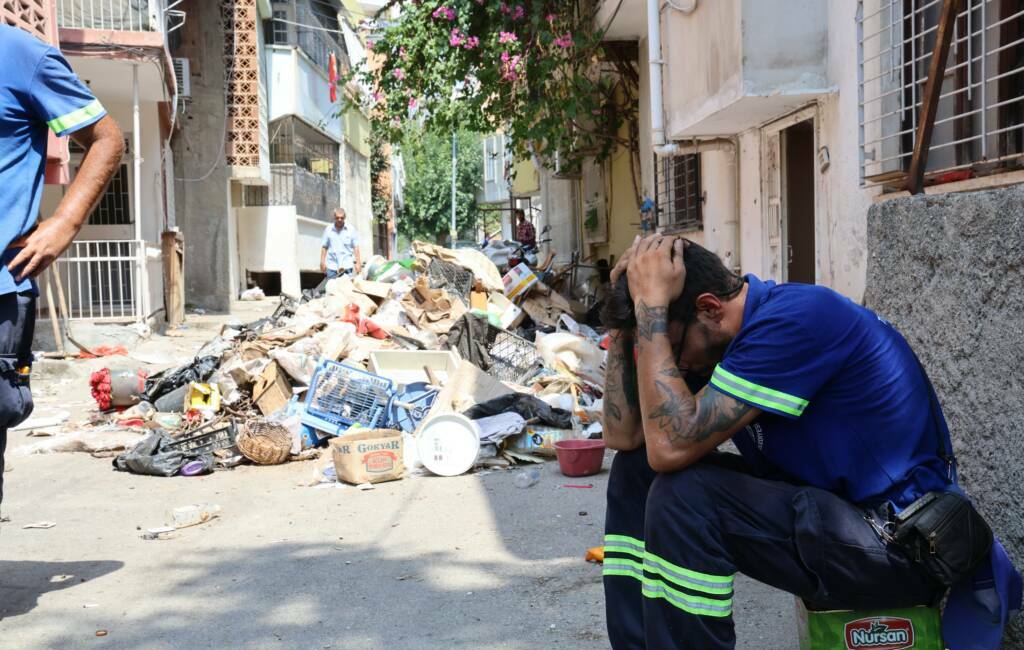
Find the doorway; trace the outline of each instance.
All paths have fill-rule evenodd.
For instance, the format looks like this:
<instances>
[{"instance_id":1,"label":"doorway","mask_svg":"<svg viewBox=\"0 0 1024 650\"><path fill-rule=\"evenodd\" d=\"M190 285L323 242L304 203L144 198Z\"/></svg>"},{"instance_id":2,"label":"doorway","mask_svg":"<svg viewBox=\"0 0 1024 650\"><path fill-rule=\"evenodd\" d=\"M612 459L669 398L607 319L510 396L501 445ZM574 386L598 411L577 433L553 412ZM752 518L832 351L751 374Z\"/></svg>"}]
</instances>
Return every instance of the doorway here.
<instances>
[{"instance_id":1,"label":"doorway","mask_svg":"<svg viewBox=\"0 0 1024 650\"><path fill-rule=\"evenodd\" d=\"M813 119L796 123L781 132L781 166L783 190L782 205L783 210L782 228L785 281L811 284L815 283L815 139Z\"/></svg>"}]
</instances>

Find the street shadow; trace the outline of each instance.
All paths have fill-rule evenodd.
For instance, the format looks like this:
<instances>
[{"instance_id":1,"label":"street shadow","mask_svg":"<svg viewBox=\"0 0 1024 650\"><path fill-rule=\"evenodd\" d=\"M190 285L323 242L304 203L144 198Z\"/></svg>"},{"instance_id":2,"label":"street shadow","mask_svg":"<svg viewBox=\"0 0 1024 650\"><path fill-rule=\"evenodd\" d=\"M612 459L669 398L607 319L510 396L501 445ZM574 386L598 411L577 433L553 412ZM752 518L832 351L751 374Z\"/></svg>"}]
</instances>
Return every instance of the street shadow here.
<instances>
[{"instance_id":1,"label":"street shadow","mask_svg":"<svg viewBox=\"0 0 1024 650\"><path fill-rule=\"evenodd\" d=\"M54 591L72 588L83 583L119 570L124 566L124 562L107 560L64 562L21 561L0 561L0 619L24 614L35 608L41 595Z\"/></svg>"},{"instance_id":2,"label":"street shadow","mask_svg":"<svg viewBox=\"0 0 1024 650\"><path fill-rule=\"evenodd\" d=\"M398 557L382 553L374 545L346 544L335 546L295 542L244 549L183 549L162 572L152 573L144 596L133 598L103 627L110 630L104 648L314 648L318 650L350 650L468 648L478 650L509 648L520 650L555 645L569 650L605 647L603 617L564 614L592 608L600 593L600 575L586 565L558 576L547 575L542 567L510 568L507 562L469 561L457 550ZM73 611L41 635L37 629L31 641L36 648L67 648L91 633L97 610Z\"/></svg>"}]
</instances>

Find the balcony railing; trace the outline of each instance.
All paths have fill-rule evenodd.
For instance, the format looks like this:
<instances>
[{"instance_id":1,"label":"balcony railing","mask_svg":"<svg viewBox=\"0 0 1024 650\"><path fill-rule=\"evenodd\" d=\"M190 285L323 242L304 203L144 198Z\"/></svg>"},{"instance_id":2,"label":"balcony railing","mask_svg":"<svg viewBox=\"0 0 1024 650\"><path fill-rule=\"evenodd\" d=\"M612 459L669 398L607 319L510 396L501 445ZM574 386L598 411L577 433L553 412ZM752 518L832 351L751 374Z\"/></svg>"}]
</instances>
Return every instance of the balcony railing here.
<instances>
[{"instance_id":1,"label":"balcony railing","mask_svg":"<svg viewBox=\"0 0 1024 650\"><path fill-rule=\"evenodd\" d=\"M164 0L56 0L58 26L62 28L108 30L145 32L162 31L162 18L164 7Z\"/></svg>"},{"instance_id":2,"label":"balcony railing","mask_svg":"<svg viewBox=\"0 0 1024 650\"><path fill-rule=\"evenodd\" d=\"M269 195L269 205L294 205L298 215L329 222L333 217L333 211L340 206L340 183L325 178L319 174L311 172L296 164L271 164L272 180Z\"/></svg>"}]
</instances>

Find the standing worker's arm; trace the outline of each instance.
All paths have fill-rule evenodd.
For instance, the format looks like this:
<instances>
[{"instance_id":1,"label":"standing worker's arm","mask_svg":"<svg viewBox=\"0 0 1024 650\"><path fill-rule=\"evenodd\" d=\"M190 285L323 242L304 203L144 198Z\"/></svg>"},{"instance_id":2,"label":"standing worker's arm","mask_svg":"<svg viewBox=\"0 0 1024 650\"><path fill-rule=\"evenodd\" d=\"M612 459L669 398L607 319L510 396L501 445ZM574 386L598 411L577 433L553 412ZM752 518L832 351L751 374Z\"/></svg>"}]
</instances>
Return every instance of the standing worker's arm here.
<instances>
[{"instance_id":1,"label":"standing worker's arm","mask_svg":"<svg viewBox=\"0 0 1024 650\"><path fill-rule=\"evenodd\" d=\"M361 258L360 249L357 243L354 247L355 274L361 273Z\"/></svg>"},{"instance_id":2,"label":"standing worker's arm","mask_svg":"<svg viewBox=\"0 0 1024 650\"><path fill-rule=\"evenodd\" d=\"M119 128L90 90L76 75L59 51L48 46L35 64L24 97L23 110L59 136L70 135L85 151L81 165L53 215L20 240L13 242L11 248L23 248L8 265L19 281L27 277L34 277L44 270L68 247L99 200L103 191L118 167L124 152L123 136Z\"/></svg>"},{"instance_id":3,"label":"standing worker's arm","mask_svg":"<svg viewBox=\"0 0 1024 650\"><path fill-rule=\"evenodd\" d=\"M320 267L320 273L326 273L327 269L326 264L326 260L328 248L326 244L322 246L321 252Z\"/></svg>"},{"instance_id":4,"label":"standing worker's arm","mask_svg":"<svg viewBox=\"0 0 1024 650\"><path fill-rule=\"evenodd\" d=\"M653 470L663 473L678 471L697 461L758 417L762 411L708 386L693 395L676 361L669 336L668 307L682 292L685 276L682 239L666 237L643 240L628 269L630 287L636 302L639 395L648 460Z\"/></svg>"}]
</instances>

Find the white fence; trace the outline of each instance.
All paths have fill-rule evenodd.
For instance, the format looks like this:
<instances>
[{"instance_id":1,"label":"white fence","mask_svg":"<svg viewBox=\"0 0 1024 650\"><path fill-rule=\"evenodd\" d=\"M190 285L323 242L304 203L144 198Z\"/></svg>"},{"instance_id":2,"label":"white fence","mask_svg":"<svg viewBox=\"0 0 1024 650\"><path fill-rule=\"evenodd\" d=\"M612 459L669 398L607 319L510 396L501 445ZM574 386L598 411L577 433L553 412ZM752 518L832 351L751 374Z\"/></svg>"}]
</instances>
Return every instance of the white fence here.
<instances>
[{"instance_id":1,"label":"white fence","mask_svg":"<svg viewBox=\"0 0 1024 650\"><path fill-rule=\"evenodd\" d=\"M144 295L147 290L145 279L139 277L140 255L145 255L145 242L136 240L109 240L105 241L76 241L51 267L51 271L59 277L67 305L69 317L73 320L120 321L132 321L137 319L144 304ZM40 282L41 298L36 306L40 317L49 317L45 292L50 289L50 283L43 275ZM59 293L54 298L57 305Z\"/></svg>"}]
</instances>

